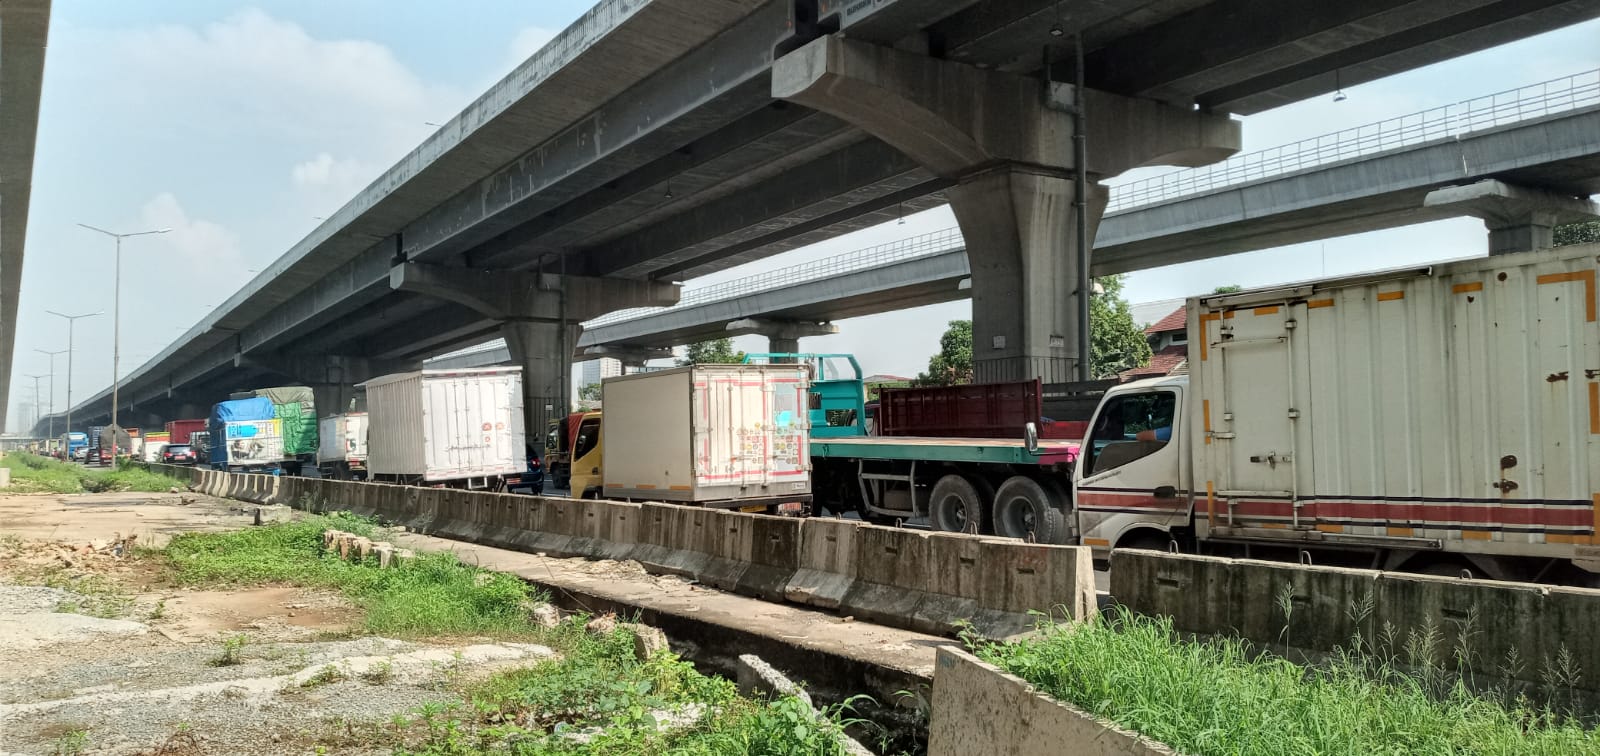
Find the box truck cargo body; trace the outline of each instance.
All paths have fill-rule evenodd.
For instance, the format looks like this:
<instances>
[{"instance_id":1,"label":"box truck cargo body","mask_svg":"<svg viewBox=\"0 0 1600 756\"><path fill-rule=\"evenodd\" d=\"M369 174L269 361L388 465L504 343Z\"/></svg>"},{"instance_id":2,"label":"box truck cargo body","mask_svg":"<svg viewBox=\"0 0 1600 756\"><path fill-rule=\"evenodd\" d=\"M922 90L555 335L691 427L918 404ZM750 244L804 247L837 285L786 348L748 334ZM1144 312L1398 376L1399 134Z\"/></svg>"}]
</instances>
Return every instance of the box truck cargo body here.
<instances>
[{"instance_id":1,"label":"box truck cargo body","mask_svg":"<svg viewBox=\"0 0 1600 756\"><path fill-rule=\"evenodd\" d=\"M286 453L281 419L277 417L272 400L262 397L248 399L228 400L214 405L208 425L210 445L207 461L214 469L243 472L266 472L280 470L284 463L292 460L293 456ZM190 434L192 442L197 431Z\"/></svg>"},{"instance_id":2,"label":"box truck cargo body","mask_svg":"<svg viewBox=\"0 0 1600 756\"><path fill-rule=\"evenodd\" d=\"M423 370L385 376L365 382L368 405L368 470L373 479L409 483L432 483L477 488L500 488L503 475L524 472L527 467L520 368L482 368L458 370Z\"/></svg>"},{"instance_id":3,"label":"box truck cargo body","mask_svg":"<svg viewBox=\"0 0 1600 756\"><path fill-rule=\"evenodd\" d=\"M603 382L603 489L605 498L645 499L736 507L761 507L796 513L806 510L811 498L810 479L808 401L809 369L804 365L703 365L610 378Z\"/></svg>"},{"instance_id":4,"label":"box truck cargo body","mask_svg":"<svg viewBox=\"0 0 1600 756\"><path fill-rule=\"evenodd\" d=\"M191 442L190 435L195 431L203 431L207 429L208 419L191 419L168 421L165 426L166 430L169 435L168 443L175 444L187 444Z\"/></svg>"},{"instance_id":5,"label":"box truck cargo body","mask_svg":"<svg viewBox=\"0 0 1600 756\"><path fill-rule=\"evenodd\" d=\"M349 479L353 477L365 477L368 452L368 413L348 413L322 418L320 422L319 433L318 467L323 476L339 479Z\"/></svg>"},{"instance_id":6,"label":"box truck cargo body","mask_svg":"<svg viewBox=\"0 0 1600 756\"><path fill-rule=\"evenodd\" d=\"M1084 543L1103 548L1143 539L1153 530L1204 541L1368 551L1384 569L1471 567L1495 577L1532 579L1560 566L1600 567L1600 324L1597 320L1596 263L1600 245L1461 261L1417 269L1191 299L1188 304L1189 376L1125 385L1109 392L1097 411L1074 479Z\"/></svg>"}]
</instances>

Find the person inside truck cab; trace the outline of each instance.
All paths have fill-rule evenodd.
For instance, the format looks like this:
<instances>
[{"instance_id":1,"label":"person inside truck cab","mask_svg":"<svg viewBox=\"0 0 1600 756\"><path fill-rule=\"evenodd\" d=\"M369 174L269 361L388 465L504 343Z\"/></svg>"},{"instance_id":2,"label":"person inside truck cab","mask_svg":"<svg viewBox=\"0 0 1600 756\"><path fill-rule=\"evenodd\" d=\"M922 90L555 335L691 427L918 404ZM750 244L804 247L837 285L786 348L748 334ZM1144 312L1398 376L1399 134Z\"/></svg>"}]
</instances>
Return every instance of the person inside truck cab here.
<instances>
[{"instance_id":1,"label":"person inside truck cab","mask_svg":"<svg viewBox=\"0 0 1600 756\"><path fill-rule=\"evenodd\" d=\"M1102 407L1092 430L1086 470L1091 475L1119 467L1159 451L1170 441L1176 410L1176 396L1170 392L1156 391L1147 393L1124 394L1113 398Z\"/></svg>"}]
</instances>

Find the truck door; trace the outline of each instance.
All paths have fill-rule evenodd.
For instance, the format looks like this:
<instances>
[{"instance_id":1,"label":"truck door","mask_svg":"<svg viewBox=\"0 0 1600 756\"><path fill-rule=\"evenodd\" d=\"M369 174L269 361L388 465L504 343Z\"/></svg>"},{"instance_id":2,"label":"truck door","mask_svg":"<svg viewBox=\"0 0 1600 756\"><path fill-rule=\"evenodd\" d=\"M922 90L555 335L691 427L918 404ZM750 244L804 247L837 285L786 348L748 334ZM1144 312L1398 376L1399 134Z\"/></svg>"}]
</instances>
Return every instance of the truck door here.
<instances>
[{"instance_id":1,"label":"truck door","mask_svg":"<svg viewBox=\"0 0 1600 756\"><path fill-rule=\"evenodd\" d=\"M1132 391L1112 394L1098 407L1079 461L1076 505L1084 544L1101 548L1115 546L1120 535L1140 526L1166 529L1187 522L1189 499L1181 477L1181 451L1176 440L1181 437L1180 389L1175 386L1162 386L1146 391Z\"/></svg>"},{"instance_id":2,"label":"truck door","mask_svg":"<svg viewBox=\"0 0 1600 756\"><path fill-rule=\"evenodd\" d=\"M1206 406L1202 411L1207 425L1203 452L1209 460L1207 479L1215 488L1214 500L1208 500L1207 512L1216 518L1208 524L1217 528L1311 529L1315 523L1297 516L1296 489L1295 387L1297 372L1303 380L1307 367L1295 364L1293 308L1285 304L1269 304L1201 315L1205 342L1202 348Z\"/></svg>"}]
</instances>

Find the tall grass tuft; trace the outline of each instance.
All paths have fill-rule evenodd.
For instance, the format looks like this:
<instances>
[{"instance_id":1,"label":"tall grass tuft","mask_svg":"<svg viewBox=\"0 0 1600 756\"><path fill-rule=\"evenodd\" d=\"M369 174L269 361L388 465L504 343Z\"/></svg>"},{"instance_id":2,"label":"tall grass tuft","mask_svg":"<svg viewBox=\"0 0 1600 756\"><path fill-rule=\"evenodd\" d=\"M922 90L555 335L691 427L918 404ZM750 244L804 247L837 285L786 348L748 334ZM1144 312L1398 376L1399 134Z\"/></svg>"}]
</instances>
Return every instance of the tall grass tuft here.
<instances>
[{"instance_id":1,"label":"tall grass tuft","mask_svg":"<svg viewBox=\"0 0 1600 756\"><path fill-rule=\"evenodd\" d=\"M0 460L0 466L12 469L12 490L27 493L47 492L65 494L89 492L138 491L149 492L160 492L185 485L175 478L124 465L115 470L94 469L37 455L17 452L8 454Z\"/></svg>"},{"instance_id":2,"label":"tall grass tuft","mask_svg":"<svg viewBox=\"0 0 1600 756\"><path fill-rule=\"evenodd\" d=\"M1324 667L1305 667L1263 652L1238 639L1183 640L1174 632L1170 620L1145 618L1121 609L1105 618L1079 625L1046 625L1037 636L1010 644L968 640L979 656L1032 683L1048 694L1195 756L1219 755L1342 754L1600 754L1600 738L1577 722L1518 702L1493 701L1470 693L1459 681L1442 691L1429 689L1434 681L1405 672L1374 656L1338 654ZM1416 660L1435 658L1439 652L1436 629L1413 634L1406 654ZM1559 669L1561 660L1553 659L1548 666Z\"/></svg>"},{"instance_id":3,"label":"tall grass tuft","mask_svg":"<svg viewBox=\"0 0 1600 756\"><path fill-rule=\"evenodd\" d=\"M165 550L181 583L237 585L279 583L338 589L366 610L365 629L378 634L409 636L474 634L513 635L528 633L525 605L536 597L529 585L511 575L490 572L461 563L452 553L422 553L399 568L379 569L374 558L358 563L322 552L322 531L332 528L368 536L375 532L371 522L348 515L337 514L225 533L198 533L175 536Z\"/></svg>"}]
</instances>

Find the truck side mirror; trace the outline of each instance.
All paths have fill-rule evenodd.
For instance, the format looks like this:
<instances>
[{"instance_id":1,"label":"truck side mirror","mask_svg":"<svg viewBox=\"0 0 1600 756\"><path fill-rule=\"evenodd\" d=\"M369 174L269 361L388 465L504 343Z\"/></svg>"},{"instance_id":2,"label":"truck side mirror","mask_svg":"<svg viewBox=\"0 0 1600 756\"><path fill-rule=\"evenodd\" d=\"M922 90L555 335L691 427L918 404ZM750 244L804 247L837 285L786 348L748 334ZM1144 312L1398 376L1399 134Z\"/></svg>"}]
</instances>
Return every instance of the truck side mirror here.
<instances>
[{"instance_id":1,"label":"truck side mirror","mask_svg":"<svg viewBox=\"0 0 1600 756\"><path fill-rule=\"evenodd\" d=\"M1039 447L1038 440L1038 432L1036 424L1032 422L1027 422L1024 427L1024 437L1026 450L1030 453L1037 453Z\"/></svg>"}]
</instances>

